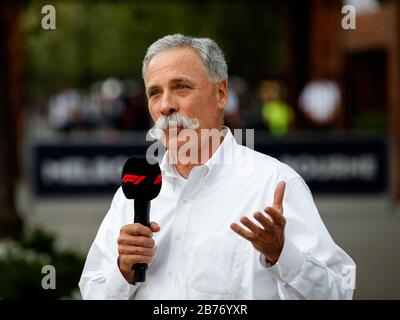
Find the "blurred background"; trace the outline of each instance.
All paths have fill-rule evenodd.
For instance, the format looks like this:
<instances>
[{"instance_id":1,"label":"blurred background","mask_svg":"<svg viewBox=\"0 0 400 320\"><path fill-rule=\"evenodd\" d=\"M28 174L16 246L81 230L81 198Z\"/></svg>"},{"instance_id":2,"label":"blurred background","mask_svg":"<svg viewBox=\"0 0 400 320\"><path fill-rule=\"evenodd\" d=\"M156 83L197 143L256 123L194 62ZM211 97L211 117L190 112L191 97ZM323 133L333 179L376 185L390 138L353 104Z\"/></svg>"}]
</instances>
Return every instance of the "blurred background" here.
<instances>
[{"instance_id":1,"label":"blurred background","mask_svg":"<svg viewBox=\"0 0 400 320\"><path fill-rule=\"evenodd\" d=\"M79 299L78 283L85 257L118 186L121 167L129 155L143 153L147 145L144 134L151 124L141 74L142 60L148 45L166 34L180 33L214 39L225 53L229 68L229 102L225 112L226 125L233 129L255 128L255 149L278 158L291 166L303 176L309 185L322 218L335 241L353 258L357 265L355 299L399 299L400 223L400 2L395 0L320 0L251 2L241 1L204 1L200 3L181 1L20 1L0 2L0 177L0 298ZM43 290L41 283L43 265L53 265L57 273L56 289Z\"/></svg>"}]
</instances>

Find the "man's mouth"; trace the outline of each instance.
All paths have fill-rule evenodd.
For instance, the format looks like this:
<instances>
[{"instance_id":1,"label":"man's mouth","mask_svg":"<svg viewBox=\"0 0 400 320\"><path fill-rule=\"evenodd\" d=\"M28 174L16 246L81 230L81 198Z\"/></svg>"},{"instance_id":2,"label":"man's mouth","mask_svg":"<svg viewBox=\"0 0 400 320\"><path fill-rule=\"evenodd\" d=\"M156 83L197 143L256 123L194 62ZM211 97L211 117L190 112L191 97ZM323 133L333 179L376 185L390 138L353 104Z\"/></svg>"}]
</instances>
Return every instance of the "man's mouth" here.
<instances>
[{"instance_id":1,"label":"man's mouth","mask_svg":"<svg viewBox=\"0 0 400 320\"><path fill-rule=\"evenodd\" d=\"M175 132L175 130L178 134L181 130L185 129L185 128L181 126L176 126L178 127L170 127L165 130L165 131L169 133L170 132Z\"/></svg>"}]
</instances>

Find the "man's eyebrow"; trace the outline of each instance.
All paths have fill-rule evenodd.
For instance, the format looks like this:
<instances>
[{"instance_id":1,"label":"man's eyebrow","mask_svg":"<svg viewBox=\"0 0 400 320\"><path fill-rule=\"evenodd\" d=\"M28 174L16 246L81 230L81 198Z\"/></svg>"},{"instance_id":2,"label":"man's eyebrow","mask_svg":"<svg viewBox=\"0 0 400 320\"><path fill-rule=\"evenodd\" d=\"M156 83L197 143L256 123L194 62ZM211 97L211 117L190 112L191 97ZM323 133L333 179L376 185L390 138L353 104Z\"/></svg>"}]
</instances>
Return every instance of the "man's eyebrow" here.
<instances>
[{"instance_id":1,"label":"man's eyebrow","mask_svg":"<svg viewBox=\"0 0 400 320\"><path fill-rule=\"evenodd\" d=\"M158 85L152 85L146 88L146 92L148 93L153 90L159 87Z\"/></svg>"},{"instance_id":2,"label":"man's eyebrow","mask_svg":"<svg viewBox=\"0 0 400 320\"><path fill-rule=\"evenodd\" d=\"M175 83L182 82L186 82L192 85L196 84L195 83L195 82L185 77L176 77L178 78L174 78L170 80L170 82Z\"/></svg>"},{"instance_id":3,"label":"man's eyebrow","mask_svg":"<svg viewBox=\"0 0 400 320\"><path fill-rule=\"evenodd\" d=\"M193 86L196 84L194 81L188 78L184 77L176 77L178 78L174 78L170 80L169 81L169 82L175 84L175 83L184 82L188 83ZM159 85L157 84L153 84L155 85L151 85L145 89L147 93L155 89L159 88Z\"/></svg>"}]
</instances>

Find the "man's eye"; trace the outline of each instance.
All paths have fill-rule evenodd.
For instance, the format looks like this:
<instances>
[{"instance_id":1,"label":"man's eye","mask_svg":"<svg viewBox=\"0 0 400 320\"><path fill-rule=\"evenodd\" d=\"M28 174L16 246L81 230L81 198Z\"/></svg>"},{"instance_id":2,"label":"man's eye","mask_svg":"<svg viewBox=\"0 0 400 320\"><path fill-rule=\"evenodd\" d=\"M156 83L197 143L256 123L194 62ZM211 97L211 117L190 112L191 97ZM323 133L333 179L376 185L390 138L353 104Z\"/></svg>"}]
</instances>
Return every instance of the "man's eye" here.
<instances>
[{"instance_id":1,"label":"man's eye","mask_svg":"<svg viewBox=\"0 0 400 320\"><path fill-rule=\"evenodd\" d=\"M157 91L150 91L148 95L150 96L148 97L151 97L157 94L159 92Z\"/></svg>"},{"instance_id":2,"label":"man's eye","mask_svg":"<svg viewBox=\"0 0 400 320\"><path fill-rule=\"evenodd\" d=\"M188 88L188 86L184 84L177 84L176 88L179 89L184 89Z\"/></svg>"}]
</instances>

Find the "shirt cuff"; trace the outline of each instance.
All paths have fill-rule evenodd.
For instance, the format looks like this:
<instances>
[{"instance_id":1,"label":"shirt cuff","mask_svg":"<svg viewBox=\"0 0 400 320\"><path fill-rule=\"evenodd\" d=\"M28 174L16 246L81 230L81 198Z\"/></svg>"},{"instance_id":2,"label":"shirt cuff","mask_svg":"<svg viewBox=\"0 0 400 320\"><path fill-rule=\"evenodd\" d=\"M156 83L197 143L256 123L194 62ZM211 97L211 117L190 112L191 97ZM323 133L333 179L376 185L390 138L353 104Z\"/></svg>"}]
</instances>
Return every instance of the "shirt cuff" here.
<instances>
[{"instance_id":1,"label":"shirt cuff","mask_svg":"<svg viewBox=\"0 0 400 320\"><path fill-rule=\"evenodd\" d=\"M290 239L286 238L284 244L281 254L277 262L273 265L267 262L265 257L261 253L259 258L261 266L269 272L276 278L281 282L290 283L299 271L304 261L303 253L292 243Z\"/></svg>"},{"instance_id":2,"label":"shirt cuff","mask_svg":"<svg viewBox=\"0 0 400 320\"><path fill-rule=\"evenodd\" d=\"M133 285L128 283L128 282L123 276L121 272L118 267L117 263L114 263L108 272L106 276L106 284L111 292L114 299L123 300L127 300L134 291L138 288L139 284Z\"/></svg>"}]
</instances>

